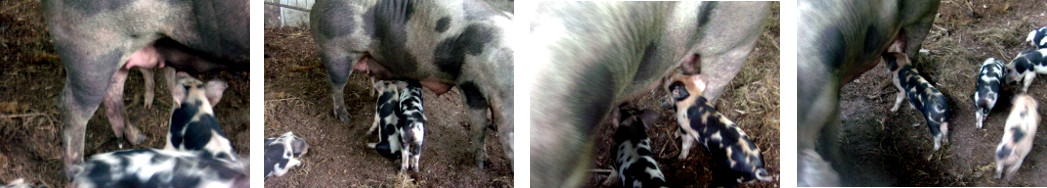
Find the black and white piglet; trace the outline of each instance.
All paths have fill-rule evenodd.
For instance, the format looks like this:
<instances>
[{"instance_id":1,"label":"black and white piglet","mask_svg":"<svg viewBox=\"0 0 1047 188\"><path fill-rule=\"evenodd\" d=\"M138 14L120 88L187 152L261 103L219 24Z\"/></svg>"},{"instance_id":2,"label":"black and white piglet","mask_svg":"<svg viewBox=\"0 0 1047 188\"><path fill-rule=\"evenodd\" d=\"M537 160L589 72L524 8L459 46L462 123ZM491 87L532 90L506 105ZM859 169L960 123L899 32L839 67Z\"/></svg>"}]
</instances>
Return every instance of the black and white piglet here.
<instances>
[{"instance_id":1,"label":"black and white piglet","mask_svg":"<svg viewBox=\"0 0 1047 188\"><path fill-rule=\"evenodd\" d=\"M980 130L983 126L983 122L994 106L998 98L1002 80L1005 73L1004 62L993 58L988 58L983 63L980 69L977 83L975 93L973 98L974 102L977 121L975 126Z\"/></svg>"},{"instance_id":2,"label":"black and white piglet","mask_svg":"<svg viewBox=\"0 0 1047 188\"><path fill-rule=\"evenodd\" d=\"M1009 85L1016 85L1020 82L1024 82L1021 93L1026 92L1038 73L1041 74L1047 74L1047 56L1047 49L1039 49L1037 50L1031 50L1023 51L1010 62L1006 66L1008 70L1006 80Z\"/></svg>"},{"instance_id":3,"label":"black and white piglet","mask_svg":"<svg viewBox=\"0 0 1047 188\"><path fill-rule=\"evenodd\" d=\"M48 188L48 186L44 185L35 186L31 184L25 182L25 180L21 178L12 181L5 185L0 185L0 188Z\"/></svg>"},{"instance_id":4,"label":"black and white piglet","mask_svg":"<svg viewBox=\"0 0 1047 188\"><path fill-rule=\"evenodd\" d=\"M266 138L264 142L265 147L264 150L265 154L264 159L264 169L265 179L272 176L282 176L293 167L301 164L299 158L307 152L309 147L305 140L296 136L291 132L287 132L279 137L271 138Z\"/></svg>"},{"instance_id":5,"label":"black and white piglet","mask_svg":"<svg viewBox=\"0 0 1047 188\"><path fill-rule=\"evenodd\" d=\"M185 74L180 74L177 79L180 86L179 90L183 90L185 95L178 101L181 105L176 107L170 119L170 126L165 150L192 151L201 150L206 151L219 158L237 159L237 154L233 149L231 143L215 118L212 106L220 100L222 93L227 86L223 81L211 81L206 84Z\"/></svg>"},{"instance_id":6,"label":"black and white piglet","mask_svg":"<svg viewBox=\"0 0 1047 188\"><path fill-rule=\"evenodd\" d=\"M381 155L387 158L398 159L402 157L400 153L402 149L401 141L399 131L397 128L400 120L400 99L401 81L385 80L375 82L374 87L380 94L376 102L376 109L374 121L367 134L369 135L377 129L379 141L372 143L367 143L368 147L373 148Z\"/></svg>"},{"instance_id":7,"label":"black and white piglet","mask_svg":"<svg viewBox=\"0 0 1047 188\"><path fill-rule=\"evenodd\" d=\"M666 187L666 181L653 155L653 150L651 146L651 142L646 132L646 128L653 124L657 117L656 113L650 110L640 110L633 106L628 104L621 104L611 117L616 117L612 121L616 129L614 136L615 146L613 146L611 152L612 156L615 160L615 167L610 177L609 182L614 178L620 179L623 187Z\"/></svg>"},{"instance_id":8,"label":"black and white piglet","mask_svg":"<svg viewBox=\"0 0 1047 188\"><path fill-rule=\"evenodd\" d=\"M909 103L912 108L920 111L925 118L934 140L934 150L939 150L943 142L948 144L948 108L945 96L940 93L932 84L922 77L914 67L910 65L907 55L903 53L894 52L890 52L882 55L892 76L894 85L899 90L894 105L891 110L893 113L897 111L904 99L908 98Z\"/></svg>"},{"instance_id":9,"label":"black and white piglet","mask_svg":"<svg viewBox=\"0 0 1047 188\"><path fill-rule=\"evenodd\" d=\"M406 171L409 165L416 173L419 169L419 163L424 137L424 130L426 118L424 114L421 85L416 81L401 82L403 88L400 93L400 106L401 118L398 128L401 140L401 152L402 158L401 171Z\"/></svg>"},{"instance_id":10,"label":"black and white piglet","mask_svg":"<svg viewBox=\"0 0 1047 188\"><path fill-rule=\"evenodd\" d=\"M1025 158L1033 147L1033 137L1035 136L1040 119L1037 102L1030 96L1025 93L1015 97L1012 109L1006 123L1004 135L1000 142L995 153L996 170L995 178L1000 178L1005 168L1007 172L1006 179L1010 180L1020 167Z\"/></svg>"},{"instance_id":11,"label":"black and white piglet","mask_svg":"<svg viewBox=\"0 0 1047 188\"><path fill-rule=\"evenodd\" d=\"M1047 27L1042 27L1032 31L1029 33L1026 41L1036 49L1040 49L1047 48Z\"/></svg>"},{"instance_id":12,"label":"black and white piglet","mask_svg":"<svg viewBox=\"0 0 1047 188\"><path fill-rule=\"evenodd\" d=\"M687 152L693 145L693 141L697 140L702 143L712 156L712 160L720 165L713 169L720 169L714 171L715 185L730 186L737 183L748 182L755 180L768 181L772 179L765 168L761 151L735 123L717 111L701 93L705 88L705 83L699 75L677 75L669 79L666 88L670 94L671 105L676 109L676 118L680 127L680 133L683 141L680 158L686 158Z\"/></svg>"},{"instance_id":13,"label":"black and white piglet","mask_svg":"<svg viewBox=\"0 0 1047 188\"><path fill-rule=\"evenodd\" d=\"M80 170L73 177L73 181L70 187L88 188L103 187L249 187L249 166L246 160L231 160L224 158L217 158L207 151L178 151L151 149L133 149L94 155L84 163L80 165Z\"/></svg>"}]
</instances>

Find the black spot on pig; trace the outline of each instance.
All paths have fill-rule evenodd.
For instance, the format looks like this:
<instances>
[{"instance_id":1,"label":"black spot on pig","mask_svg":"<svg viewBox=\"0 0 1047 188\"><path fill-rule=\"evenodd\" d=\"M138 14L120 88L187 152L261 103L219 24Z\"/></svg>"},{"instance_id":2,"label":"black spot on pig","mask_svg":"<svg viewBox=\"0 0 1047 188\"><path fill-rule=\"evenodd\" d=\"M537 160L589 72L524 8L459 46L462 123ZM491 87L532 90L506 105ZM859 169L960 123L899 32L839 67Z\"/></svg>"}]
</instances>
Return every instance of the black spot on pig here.
<instances>
[{"instance_id":1,"label":"black spot on pig","mask_svg":"<svg viewBox=\"0 0 1047 188\"><path fill-rule=\"evenodd\" d=\"M888 53L884 53L880 55L884 60L884 61L887 65L888 69L892 71L896 70L899 68L896 62L897 60L897 58L893 55Z\"/></svg>"},{"instance_id":2,"label":"black spot on pig","mask_svg":"<svg viewBox=\"0 0 1047 188\"><path fill-rule=\"evenodd\" d=\"M391 115L395 112L397 108L393 107L385 107L386 104L377 104L383 107L379 108L379 112L378 112L380 117L387 117ZM396 94L390 92L386 93L385 93L380 96L379 101L384 101L382 102L388 103L391 99L392 97L397 96Z\"/></svg>"},{"instance_id":3,"label":"black spot on pig","mask_svg":"<svg viewBox=\"0 0 1047 188\"><path fill-rule=\"evenodd\" d=\"M155 165L158 164L165 162L171 158L170 156L160 155L156 155L151 159L151 163Z\"/></svg>"},{"instance_id":4,"label":"black spot on pig","mask_svg":"<svg viewBox=\"0 0 1047 188\"><path fill-rule=\"evenodd\" d=\"M650 41L644 48L644 52L642 56L640 67L636 70L658 70L662 68L653 67L659 64L651 62L656 61L656 55L658 51L657 46L654 41ZM659 77L656 75L659 71L638 71L635 77L638 78ZM688 61L683 63L689 63Z\"/></svg>"},{"instance_id":5,"label":"black spot on pig","mask_svg":"<svg viewBox=\"0 0 1047 188\"><path fill-rule=\"evenodd\" d=\"M466 97L467 101L466 101L468 106L473 109L477 109L484 108L488 107L488 103L482 92L477 85L473 82L469 81L464 83L459 86L463 93Z\"/></svg>"},{"instance_id":6,"label":"black spot on pig","mask_svg":"<svg viewBox=\"0 0 1047 188\"><path fill-rule=\"evenodd\" d=\"M578 100L573 104L594 104L586 107L577 109L578 111L572 112L584 122L589 122L594 125L600 120L596 118L602 117L613 109L612 105L613 101L613 87L595 87L598 86L612 86L616 84L611 81L614 80L611 72L607 67L597 65L581 70L582 74L580 78L576 83L569 86L572 91L567 93L577 94ZM583 132L591 132L596 126L574 126Z\"/></svg>"},{"instance_id":7,"label":"black spot on pig","mask_svg":"<svg viewBox=\"0 0 1047 188\"><path fill-rule=\"evenodd\" d=\"M1026 135L1020 127L1012 127L1011 130L1013 133L1013 142L1017 143L1018 142Z\"/></svg>"},{"instance_id":8,"label":"black spot on pig","mask_svg":"<svg viewBox=\"0 0 1047 188\"><path fill-rule=\"evenodd\" d=\"M685 89L685 85L681 82L680 81L676 81L672 83L671 83L668 89L671 91L671 95L675 101L681 101L689 97L690 96L689 92Z\"/></svg>"},{"instance_id":9,"label":"black spot on pig","mask_svg":"<svg viewBox=\"0 0 1047 188\"><path fill-rule=\"evenodd\" d=\"M708 21L712 12L715 8L717 4L717 2L703 2L700 8L700 10L698 16L698 26L705 26L705 25Z\"/></svg>"},{"instance_id":10,"label":"black spot on pig","mask_svg":"<svg viewBox=\"0 0 1047 188\"><path fill-rule=\"evenodd\" d=\"M68 6L83 12L81 13L88 17L98 14L106 12L110 12L122 9L135 1L78 1L74 2L70 1L63 2Z\"/></svg>"},{"instance_id":11,"label":"black spot on pig","mask_svg":"<svg viewBox=\"0 0 1047 188\"><path fill-rule=\"evenodd\" d=\"M846 40L841 30L831 27L824 29L828 31L821 32L825 34L821 36L822 45L826 48L821 49L844 49ZM827 67L841 67L842 65L846 50L836 50L830 51L835 53L824 53L828 57L822 57L826 59L828 64Z\"/></svg>"},{"instance_id":12,"label":"black spot on pig","mask_svg":"<svg viewBox=\"0 0 1047 188\"><path fill-rule=\"evenodd\" d=\"M876 25L870 25L866 28L865 44L864 49L867 50L863 53L867 54L871 54L880 53L882 42L888 40L886 33L881 33L882 29L876 27Z\"/></svg>"},{"instance_id":13,"label":"black spot on pig","mask_svg":"<svg viewBox=\"0 0 1047 188\"><path fill-rule=\"evenodd\" d=\"M435 29L437 32L442 33L448 30L450 22L450 18L448 17L442 17L437 21Z\"/></svg>"},{"instance_id":14,"label":"black spot on pig","mask_svg":"<svg viewBox=\"0 0 1047 188\"><path fill-rule=\"evenodd\" d=\"M286 167L289 160L284 156L283 156L286 149L284 145L280 144L270 145L270 142L265 144L264 171L266 176L269 176L270 173L274 171L274 166ZM267 142L271 141L267 139Z\"/></svg>"},{"instance_id":15,"label":"black spot on pig","mask_svg":"<svg viewBox=\"0 0 1047 188\"><path fill-rule=\"evenodd\" d=\"M321 34L326 38L331 39L347 35L353 32L356 27L357 22L353 19L353 15L355 15L354 9L349 7L349 3L339 2L334 3L328 3L323 6L315 6L318 8L312 10L314 11L321 12L317 14L329 18L323 19L315 19L320 23L313 23L318 26L318 28Z\"/></svg>"},{"instance_id":16,"label":"black spot on pig","mask_svg":"<svg viewBox=\"0 0 1047 188\"><path fill-rule=\"evenodd\" d=\"M207 143L211 141L213 135L212 131L218 128L218 123L216 119L212 116L207 115L200 117L199 121L190 123L192 124L186 126L196 126L191 128L186 129L184 137L182 141L186 149L194 150L203 149ZM220 137L226 137L222 131L216 131ZM173 144L177 145L179 144L172 141Z\"/></svg>"},{"instance_id":17,"label":"black spot on pig","mask_svg":"<svg viewBox=\"0 0 1047 188\"><path fill-rule=\"evenodd\" d=\"M442 41L438 44L434 53L434 61L438 68L442 71L457 77L459 74L466 55L480 55L483 51L485 45L493 39L492 28L477 24L471 24L462 33L455 37L448 38Z\"/></svg>"},{"instance_id":18,"label":"black spot on pig","mask_svg":"<svg viewBox=\"0 0 1047 188\"><path fill-rule=\"evenodd\" d=\"M997 150L996 157L997 158L1003 158L1010 154L1012 149L1005 145L1006 146L1001 147Z\"/></svg>"},{"instance_id":19,"label":"black spot on pig","mask_svg":"<svg viewBox=\"0 0 1047 188\"><path fill-rule=\"evenodd\" d=\"M413 1L403 0L382 0L367 14L373 16L374 29L371 33L372 37L378 39L380 45L379 54L374 54L380 57L379 62L392 72L413 73L417 68L417 62L415 58L407 49L407 31L406 24L412 16L414 7Z\"/></svg>"}]
</instances>

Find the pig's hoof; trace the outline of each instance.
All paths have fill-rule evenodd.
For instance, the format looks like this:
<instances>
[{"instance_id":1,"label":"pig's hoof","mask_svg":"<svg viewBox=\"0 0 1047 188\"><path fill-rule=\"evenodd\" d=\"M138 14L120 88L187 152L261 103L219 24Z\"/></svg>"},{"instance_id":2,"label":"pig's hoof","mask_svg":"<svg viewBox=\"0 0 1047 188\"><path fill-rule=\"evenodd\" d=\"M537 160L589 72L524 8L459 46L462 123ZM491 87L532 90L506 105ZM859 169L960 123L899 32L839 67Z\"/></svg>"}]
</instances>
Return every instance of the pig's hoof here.
<instances>
[{"instance_id":1,"label":"pig's hoof","mask_svg":"<svg viewBox=\"0 0 1047 188\"><path fill-rule=\"evenodd\" d=\"M78 165L68 165L63 169L64 173L68 179L72 179L83 169Z\"/></svg>"},{"instance_id":2,"label":"pig's hoof","mask_svg":"<svg viewBox=\"0 0 1047 188\"><path fill-rule=\"evenodd\" d=\"M128 133L130 134L125 134L125 137L127 141L133 145L137 145L142 143L148 138L144 134L136 129L130 128L129 128L127 132L124 133Z\"/></svg>"},{"instance_id":3,"label":"pig's hoof","mask_svg":"<svg viewBox=\"0 0 1047 188\"><path fill-rule=\"evenodd\" d=\"M346 110L345 108L335 108L333 112L336 117L340 120L344 122L349 122L351 121L350 116Z\"/></svg>"},{"instance_id":4,"label":"pig's hoof","mask_svg":"<svg viewBox=\"0 0 1047 188\"><path fill-rule=\"evenodd\" d=\"M475 164L476 162L477 167L481 169L484 169L484 159L476 159Z\"/></svg>"}]
</instances>

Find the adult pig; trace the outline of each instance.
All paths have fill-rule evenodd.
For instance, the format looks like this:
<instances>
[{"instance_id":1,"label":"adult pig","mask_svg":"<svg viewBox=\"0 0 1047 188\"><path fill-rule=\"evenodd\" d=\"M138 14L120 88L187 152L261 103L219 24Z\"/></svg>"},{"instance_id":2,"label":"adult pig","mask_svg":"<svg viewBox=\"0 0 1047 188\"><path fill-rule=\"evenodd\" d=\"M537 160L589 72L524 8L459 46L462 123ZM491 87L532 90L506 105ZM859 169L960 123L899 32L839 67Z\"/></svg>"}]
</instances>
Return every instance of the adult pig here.
<instances>
[{"instance_id":1,"label":"adult pig","mask_svg":"<svg viewBox=\"0 0 1047 188\"><path fill-rule=\"evenodd\" d=\"M915 57L932 24L940 1L860 0L799 0L798 5L799 10L798 29L798 100L798 182L800 186L837 186L850 178L839 175L838 170L847 169L848 162L843 161L837 141L840 126L839 101L840 88L876 65L880 60L881 55L892 44L896 45L910 57Z\"/></svg>"},{"instance_id":2,"label":"adult pig","mask_svg":"<svg viewBox=\"0 0 1047 188\"><path fill-rule=\"evenodd\" d=\"M723 91L725 86L740 69L763 29L764 21L769 15L769 2L689 2L543 2L536 5L534 19L531 23L527 57L535 58L527 63L535 68L530 97L531 137L531 185L538 187L577 187L586 177L591 158L594 129L611 111L616 103L658 88L661 79L680 66L691 73L698 73L710 81L707 96L714 101Z\"/></svg>"},{"instance_id":3,"label":"adult pig","mask_svg":"<svg viewBox=\"0 0 1047 188\"><path fill-rule=\"evenodd\" d=\"M122 87L127 68L156 66L157 63L172 63L172 61L161 61L156 59L179 59L165 56L163 50L145 50L159 39L169 39L190 49L197 56L223 60L210 62L230 65L246 69L248 60L249 45L248 0L217 1L207 0L175 0L167 1L145 0L111 1L76 0L43 0L42 7L55 49L63 61L66 72L66 83L59 98L59 105L63 115L63 132L64 162L66 176L71 175L71 166L82 162L85 128L90 117L112 87ZM133 143L142 142L133 138L138 135L128 135L123 125L114 123L113 128L117 138L127 138ZM174 62L176 68L191 68L184 64L209 63L201 61ZM164 57L160 58L143 58L151 61L137 61L144 56Z\"/></svg>"},{"instance_id":4,"label":"adult pig","mask_svg":"<svg viewBox=\"0 0 1047 188\"><path fill-rule=\"evenodd\" d=\"M486 155L484 137L489 126L487 110L493 111L493 120L507 156L512 160L513 122L513 53L509 28L512 24L509 16L483 2L472 0L424 1L393 0L316 0L310 15L310 27L322 60L328 72L334 115L342 121L351 121L345 107L343 88L352 70L364 72L378 80L391 79L417 80L438 95L446 92L455 84L461 92L474 138L472 144L475 162L481 167Z\"/></svg>"}]
</instances>

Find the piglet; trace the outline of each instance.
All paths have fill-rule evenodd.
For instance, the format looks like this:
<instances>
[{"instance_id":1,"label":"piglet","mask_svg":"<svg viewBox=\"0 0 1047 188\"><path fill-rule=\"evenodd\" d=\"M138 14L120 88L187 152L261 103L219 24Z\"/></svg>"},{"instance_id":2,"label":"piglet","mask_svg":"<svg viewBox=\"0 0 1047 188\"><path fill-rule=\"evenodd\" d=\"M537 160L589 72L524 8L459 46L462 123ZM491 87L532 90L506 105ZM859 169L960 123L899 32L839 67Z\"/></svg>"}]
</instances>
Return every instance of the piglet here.
<instances>
[{"instance_id":1,"label":"piglet","mask_svg":"<svg viewBox=\"0 0 1047 188\"><path fill-rule=\"evenodd\" d=\"M1006 78L1007 83L1012 86L1016 85L1020 82L1024 83L1021 92L1023 93L1027 91L1037 74L1047 74L1047 53L1047 49L1040 49L1036 50L1030 50L1024 51L1015 57L1012 61L1005 65L1008 70Z\"/></svg>"},{"instance_id":2,"label":"piglet","mask_svg":"<svg viewBox=\"0 0 1047 188\"><path fill-rule=\"evenodd\" d=\"M377 127L379 142L368 143L367 146L376 150L381 155L387 158L393 159L397 159L401 158L402 143L399 132L397 128L400 120L400 87L401 81L386 80L375 82L374 87L380 94L376 102L376 110L374 120L372 125L369 129L367 133L369 135L374 132Z\"/></svg>"},{"instance_id":3,"label":"piglet","mask_svg":"<svg viewBox=\"0 0 1047 188\"><path fill-rule=\"evenodd\" d=\"M287 132L279 137L271 138L266 138L264 142L264 150L265 154L264 159L264 169L265 179L272 176L281 176L288 172L291 168L301 164L299 158L307 152L309 147L305 140L296 136L291 132Z\"/></svg>"},{"instance_id":4,"label":"piglet","mask_svg":"<svg viewBox=\"0 0 1047 188\"><path fill-rule=\"evenodd\" d=\"M657 115L654 111L648 110L640 110L629 104L624 103L618 106L618 110L613 113L612 117L616 117L612 121L616 129L614 136L615 145L612 149L611 153L615 161L615 167L608 181L613 181L614 177L620 180L623 187L667 187L665 178L653 155L653 150L651 147L651 142L646 132L646 128L650 127L656 119Z\"/></svg>"},{"instance_id":5,"label":"piglet","mask_svg":"<svg viewBox=\"0 0 1047 188\"><path fill-rule=\"evenodd\" d=\"M948 108L945 97L929 82L920 75L914 67L909 64L909 60L906 54L897 52L889 52L882 55L892 76L894 85L899 91L891 111L896 112L905 98L907 97L911 107L920 111L924 117L932 134L934 142L934 150L939 150L943 142L948 143Z\"/></svg>"},{"instance_id":6,"label":"piglet","mask_svg":"<svg viewBox=\"0 0 1047 188\"><path fill-rule=\"evenodd\" d=\"M1002 139L995 152L996 171L995 178L1000 178L1006 167L1007 173L1006 180L1010 180L1020 167L1025 158L1033 147L1033 141L1040 119L1038 111L1038 104L1032 97L1026 94L1022 94L1014 98L1013 106L1006 122L1005 131Z\"/></svg>"},{"instance_id":7,"label":"piglet","mask_svg":"<svg viewBox=\"0 0 1047 188\"><path fill-rule=\"evenodd\" d=\"M421 85L416 81L399 82L403 88L400 93L400 103L399 101L401 116L398 130L401 140L401 152L402 158L401 171L406 171L409 165L416 173L419 169L419 161L421 153L424 136L424 130L426 118L424 114Z\"/></svg>"},{"instance_id":8,"label":"piglet","mask_svg":"<svg viewBox=\"0 0 1047 188\"><path fill-rule=\"evenodd\" d=\"M1034 47L1034 48L1039 49L1047 48L1047 27L1041 27L1030 32L1028 35L1026 42L1030 42L1028 43Z\"/></svg>"},{"instance_id":9,"label":"piglet","mask_svg":"<svg viewBox=\"0 0 1047 188\"><path fill-rule=\"evenodd\" d=\"M223 81L211 81L206 84L186 74L178 75L179 90L184 90L185 96L176 101L180 103L173 112L170 121L167 143L164 149L168 150L191 151L202 150L212 154L218 158L237 159L236 154L228 138L221 128L219 123L215 117L212 106L220 100L222 93L227 86Z\"/></svg>"},{"instance_id":10,"label":"piglet","mask_svg":"<svg viewBox=\"0 0 1047 188\"><path fill-rule=\"evenodd\" d=\"M44 185L35 186L31 184L25 182L25 180L21 178L15 180L10 182L9 181L7 185L0 185L0 188L48 188L48 186Z\"/></svg>"},{"instance_id":11,"label":"piglet","mask_svg":"<svg viewBox=\"0 0 1047 188\"><path fill-rule=\"evenodd\" d=\"M983 122L994 106L999 96L999 92L1005 69L1002 61L997 60L994 58L988 58L982 65L979 74L975 93L973 98L975 107L976 117L976 127L980 130L983 126Z\"/></svg>"},{"instance_id":12,"label":"piglet","mask_svg":"<svg viewBox=\"0 0 1047 188\"><path fill-rule=\"evenodd\" d=\"M134 149L98 154L93 156L79 167L82 169L73 176L73 181L70 187L86 188L103 187L244 187L249 187L249 166L247 160L230 160L226 158L217 158L207 151L178 151L151 149Z\"/></svg>"},{"instance_id":13,"label":"piglet","mask_svg":"<svg viewBox=\"0 0 1047 188\"><path fill-rule=\"evenodd\" d=\"M732 186L737 183L748 182L755 180L770 181L772 178L764 167L763 157L760 148L732 121L718 112L702 94L706 84L700 75L674 75L665 85L670 94L670 100L674 101L672 105L676 111L676 117L680 127L680 133L683 141L680 158L686 158L688 151L692 146L694 140L700 141L711 155L714 162L719 164L714 173L714 178L718 180L713 185L726 186Z\"/></svg>"}]
</instances>

